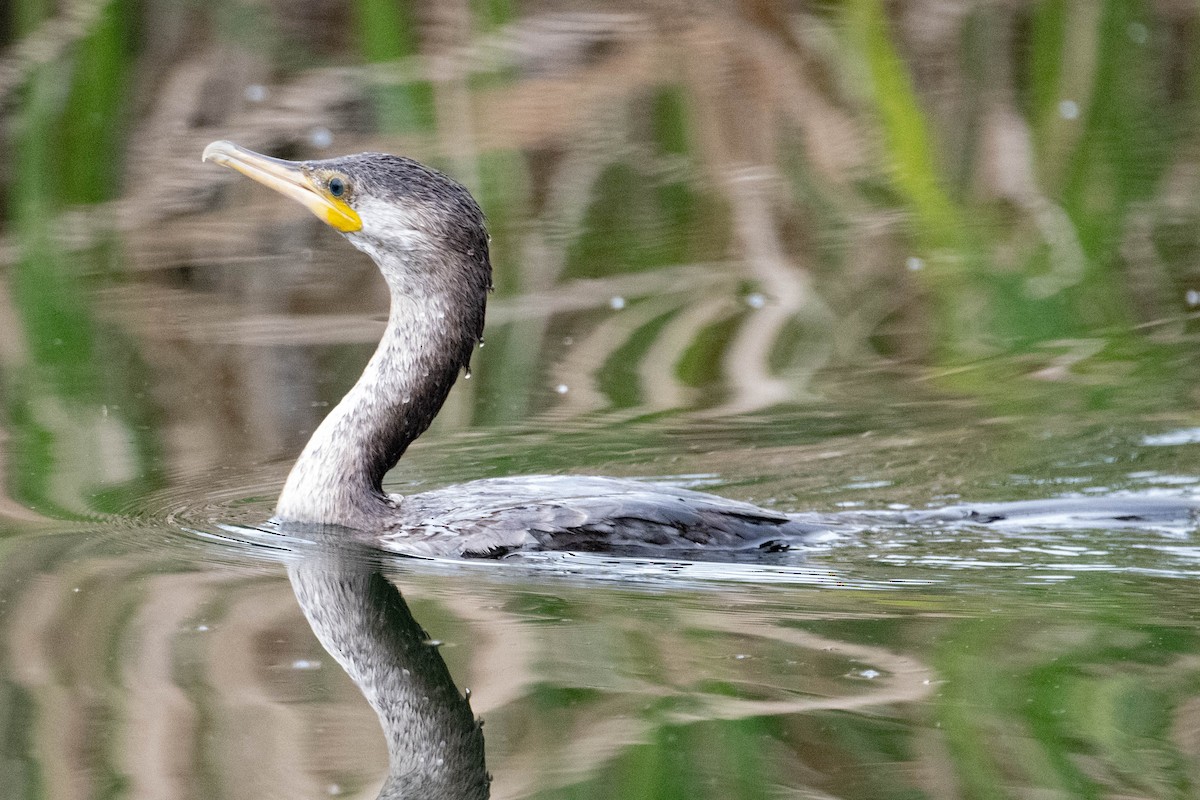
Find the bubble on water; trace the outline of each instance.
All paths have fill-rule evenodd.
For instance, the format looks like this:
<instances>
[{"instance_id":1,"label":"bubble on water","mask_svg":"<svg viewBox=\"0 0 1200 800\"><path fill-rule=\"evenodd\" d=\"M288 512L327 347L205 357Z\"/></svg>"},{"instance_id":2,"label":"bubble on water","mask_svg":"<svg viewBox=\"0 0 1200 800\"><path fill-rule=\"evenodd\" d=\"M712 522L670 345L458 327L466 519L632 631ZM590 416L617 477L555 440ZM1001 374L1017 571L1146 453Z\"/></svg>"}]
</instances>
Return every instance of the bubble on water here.
<instances>
[{"instance_id":1,"label":"bubble on water","mask_svg":"<svg viewBox=\"0 0 1200 800\"><path fill-rule=\"evenodd\" d=\"M1066 120L1074 120L1078 119L1080 112L1079 106L1076 101L1069 99L1059 101L1058 108L1059 115Z\"/></svg>"},{"instance_id":2,"label":"bubble on water","mask_svg":"<svg viewBox=\"0 0 1200 800\"><path fill-rule=\"evenodd\" d=\"M907 269L910 271L919 271L923 269L925 265L924 260L917 256L909 256L906 260L905 264Z\"/></svg>"},{"instance_id":3,"label":"bubble on water","mask_svg":"<svg viewBox=\"0 0 1200 800\"><path fill-rule=\"evenodd\" d=\"M564 395L568 393L569 389L568 385L564 383L560 383L555 387L555 391L560 395Z\"/></svg>"},{"instance_id":4,"label":"bubble on water","mask_svg":"<svg viewBox=\"0 0 1200 800\"><path fill-rule=\"evenodd\" d=\"M335 796L339 795L343 793L343 789L340 785L335 783L330 783L326 788L326 793L331 796Z\"/></svg>"},{"instance_id":5,"label":"bubble on water","mask_svg":"<svg viewBox=\"0 0 1200 800\"><path fill-rule=\"evenodd\" d=\"M309 136L310 143L317 148L328 148L333 142L333 134L328 128L322 127L316 127L311 130Z\"/></svg>"},{"instance_id":6,"label":"bubble on water","mask_svg":"<svg viewBox=\"0 0 1200 800\"><path fill-rule=\"evenodd\" d=\"M268 95L268 90L263 84L252 84L245 87L244 92L244 97L248 102L259 103L265 100Z\"/></svg>"},{"instance_id":7,"label":"bubble on water","mask_svg":"<svg viewBox=\"0 0 1200 800\"><path fill-rule=\"evenodd\" d=\"M299 671L308 671L319 670L321 667L321 662L317 660L303 659L297 659L291 665L292 669Z\"/></svg>"},{"instance_id":8,"label":"bubble on water","mask_svg":"<svg viewBox=\"0 0 1200 800\"><path fill-rule=\"evenodd\" d=\"M614 310L620 310L626 307L626 300L620 296L613 296L609 302L609 306Z\"/></svg>"},{"instance_id":9,"label":"bubble on water","mask_svg":"<svg viewBox=\"0 0 1200 800\"><path fill-rule=\"evenodd\" d=\"M750 307L756 309L762 309L766 304L766 299L764 295L757 292L755 292L748 295L745 299L746 304Z\"/></svg>"},{"instance_id":10,"label":"bubble on water","mask_svg":"<svg viewBox=\"0 0 1200 800\"><path fill-rule=\"evenodd\" d=\"M859 676L869 680L879 677L881 674L880 672L873 669L865 669L858 672Z\"/></svg>"},{"instance_id":11,"label":"bubble on water","mask_svg":"<svg viewBox=\"0 0 1200 800\"><path fill-rule=\"evenodd\" d=\"M1185 300L1189 306L1194 307L1200 304L1200 290L1190 289L1185 293Z\"/></svg>"},{"instance_id":12,"label":"bubble on water","mask_svg":"<svg viewBox=\"0 0 1200 800\"><path fill-rule=\"evenodd\" d=\"M210 630L208 625L201 624L196 626L195 630L199 632L206 632Z\"/></svg>"}]
</instances>

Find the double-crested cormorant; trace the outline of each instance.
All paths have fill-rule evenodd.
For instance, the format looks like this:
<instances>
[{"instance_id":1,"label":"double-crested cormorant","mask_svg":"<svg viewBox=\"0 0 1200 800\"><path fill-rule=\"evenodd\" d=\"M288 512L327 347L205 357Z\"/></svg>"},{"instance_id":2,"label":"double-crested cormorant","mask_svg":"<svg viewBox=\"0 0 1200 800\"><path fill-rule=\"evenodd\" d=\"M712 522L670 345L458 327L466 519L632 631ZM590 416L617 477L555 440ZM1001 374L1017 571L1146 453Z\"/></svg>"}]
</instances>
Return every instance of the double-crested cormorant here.
<instances>
[{"instance_id":1,"label":"double-crested cormorant","mask_svg":"<svg viewBox=\"0 0 1200 800\"><path fill-rule=\"evenodd\" d=\"M407 448L431 423L482 336L491 269L484 215L468 190L447 176L408 158L374 152L326 160L292 162L264 156L220 140L205 148L202 159L230 167L300 203L374 260L391 290L391 310L382 340L356 384L316 429L291 471L276 506L276 519L287 525L343 526L385 549L417 555L497 556L521 549L664 552L785 548L826 526L715 496L637 481L598 477L554 476L490 479L404 497L384 493L381 481Z\"/></svg>"}]
</instances>

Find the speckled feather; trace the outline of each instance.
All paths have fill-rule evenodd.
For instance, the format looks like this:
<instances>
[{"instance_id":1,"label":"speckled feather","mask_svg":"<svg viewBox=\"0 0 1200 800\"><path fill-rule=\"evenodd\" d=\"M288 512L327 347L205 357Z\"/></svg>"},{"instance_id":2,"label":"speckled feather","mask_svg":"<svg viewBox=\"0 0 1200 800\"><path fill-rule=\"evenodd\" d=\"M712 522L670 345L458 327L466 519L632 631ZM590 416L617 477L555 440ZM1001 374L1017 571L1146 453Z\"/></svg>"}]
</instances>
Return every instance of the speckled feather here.
<instances>
[{"instance_id":1,"label":"speckled feather","mask_svg":"<svg viewBox=\"0 0 1200 800\"><path fill-rule=\"evenodd\" d=\"M304 163L305 172L317 176L336 174L346 178L345 201L360 213L363 229L343 235L376 262L391 291L391 311L383 339L358 382L318 428L290 474L275 511L280 520L339 524L360 529L379 529L395 518L395 507L381 489L382 478L414 440L428 428L482 336L487 295L492 282L484 215L465 188L442 174L407 158L375 153Z\"/></svg>"},{"instance_id":2,"label":"speckled feather","mask_svg":"<svg viewBox=\"0 0 1200 800\"><path fill-rule=\"evenodd\" d=\"M706 551L776 551L829 529L829 524L781 513L703 493L641 481L589 476L525 476L482 480L409 496L401 503L399 523L378 541L385 548L416 555L453 555L469 557L495 557L521 549L619 552L646 555L654 553L694 554Z\"/></svg>"},{"instance_id":3,"label":"speckled feather","mask_svg":"<svg viewBox=\"0 0 1200 800\"><path fill-rule=\"evenodd\" d=\"M285 522L342 526L362 531L386 549L421 555L498 556L518 549L665 550L780 548L811 533L815 527L775 513L710 495L609 478L540 477L482 481L400 499L383 494L381 480L415 438L427 429L481 337L491 273L484 216L467 190L446 176L409 159L374 153L303 163L303 170L320 182L335 174L346 179L345 201L361 216L362 229L343 235L375 260L391 291L391 310L384 336L358 382L318 428L293 468L277 505L276 517Z\"/></svg>"}]
</instances>

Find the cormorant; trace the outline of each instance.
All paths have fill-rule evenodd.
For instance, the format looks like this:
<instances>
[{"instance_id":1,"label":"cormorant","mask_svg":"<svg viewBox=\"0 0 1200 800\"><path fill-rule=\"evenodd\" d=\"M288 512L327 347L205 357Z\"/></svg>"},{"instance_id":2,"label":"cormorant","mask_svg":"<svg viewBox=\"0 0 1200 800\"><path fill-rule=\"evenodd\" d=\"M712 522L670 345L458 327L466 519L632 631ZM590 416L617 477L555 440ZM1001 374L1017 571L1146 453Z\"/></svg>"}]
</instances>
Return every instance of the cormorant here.
<instances>
[{"instance_id":1,"label":"cormorant","mask_svg":"<svg viewBox=\"0 0 1200 800\"><path fill-rule=\"evenodd\" d=\"M491 273L485 217L468 190L450 178L409 158L377 153L295 162L260 155L223 140L206 147L202 158L232 168L302 204L375 261L391 292L390 316L382 338L359 380L317 428L290 472L275 509L276 520L287 526L343 527L351 537L386 550L424 556L498 557L519 550L581 550L643 555L704 555L783 550L818 534L878 524L1013 524L1026 527L1195 525L1200 501L1187 497L1127 496L1064 498L904 511L784 514L708 494L638 481L603 477L535 476L486 479L404 497L383 492L382 480L412 442L428 428L481 338Z\"/></svg>"},{"instance_id":2,"label":"cormorant","mask_svg":"<svg viewBox=\"0 0 1200 800\"><path fill-rule=\"evenodd\" d=\"M378 153L296 162L264 156L223 140L206 146L202 158L236 170L302 204L374 260L390 289L391 307L385 333L359 380L316 429L291 471L276 505L276 519L285 525L340 526L381 548L414 555L493 557L524 549L580 550L630 553L784 549L829 526L708 494L626 479L567 476L537 476L487 479L404 497L383 492L382 480L412 442L428 428L482 336L487 295L492 286L488 236L483 213L467 189L444 174L408 158Z\"/></svg>"}]
</instances>

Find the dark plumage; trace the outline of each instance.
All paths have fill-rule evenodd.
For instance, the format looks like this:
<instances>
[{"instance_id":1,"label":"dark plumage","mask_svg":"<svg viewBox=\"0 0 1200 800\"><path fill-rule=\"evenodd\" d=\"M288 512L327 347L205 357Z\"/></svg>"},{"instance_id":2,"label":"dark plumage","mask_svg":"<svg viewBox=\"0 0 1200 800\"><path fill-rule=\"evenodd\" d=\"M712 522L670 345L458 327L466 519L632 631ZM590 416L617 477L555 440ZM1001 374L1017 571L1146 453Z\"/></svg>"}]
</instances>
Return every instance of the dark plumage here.
<instances>
[{"instance_id":1,"label":"dark plumage","mask_svg":"<svg viewBox=\"0 0 1200 800\"><path fill-rule=\"evenodd\" d=\"M345 201L353 207L364 198L408 211L424 241L411 248L403 269L383 273L391 286L411 297L445 297L456 318L442 329L442 340L425 342L415 366L428 376L430 383L405 406L393 409L366 459L370 483L379 488L386 472L399 460L407 446L429 427L462 369L469 369L471 356L483 335L487 295L492 289L492 273L484 214L466 188L441 173L408 158L380 153L366 153L353 156L305 163L310 174L339 173L348 177ZM389 261L387 253L394 250L393 231L384 228L372 233L357 232L350 241L373 257L378 265Z\"/></svg>"},{"instance_id":2,"label":"dark plumage","mask_svg":"<svg viewBox=\"0 0 1200 800\"><path fill-rule=\"evenodd\" d=\"M710 495L634 481L597 477L539 476L485 480L402 498L384 493L381 480L413 441L428 428L482 335L491 270L484 216L468 191L449 177L407 158L374 153L317 161L289 162L262 156L227 142L216 142L205 149L204 158L237 170L301 203L375 261L391 291L391 310L383 338L357 383L318 427L292 469L275 509L278 521L290 526L336 526L375 546L409 554L494 557L522 549L578 550L682 554L783 549L822 531L879 523L907 524L951 520L1017 523L1065 514L1068 521L1082 514L1090 521L1192 520L1199 504L1186 498L1139 502L1117 497L1099 511L1092 500L950 508L938 511L832 515L786 515Z\"/></svg>"},{"instance_id":3,"label":"dark plumage","mask_svg":"<svg viewBox=\"0 0 1200 800\"><path fill-rule=\"evenodd\" d=\"M362 538L387 549L419 555L495 556L522 549L569 549L682 553L710 549L781 549L819 528L784 515L705 494L621 479L536 476L482 481L402 498L383 493L382 479L416 437L427 429L481 337L491 272L484 215L468 191L452 179L411 159L376 153L295 163L266 158L226 143L213 143L204 154L298 200L374 259L391 291L392 305L385 334L358 382L318 428L294 466L276 506L277 519L288 525L342 526L359 532Z\"/></svg>"}]
</instances>

